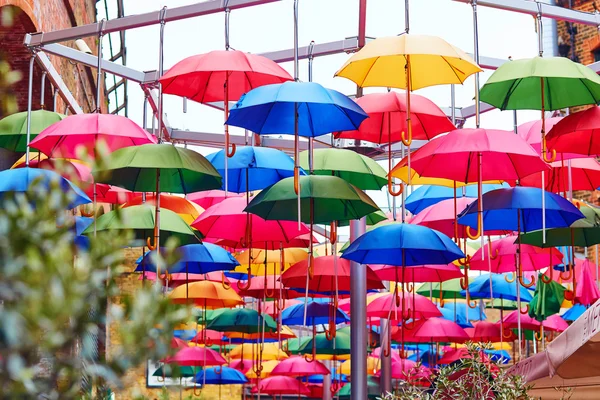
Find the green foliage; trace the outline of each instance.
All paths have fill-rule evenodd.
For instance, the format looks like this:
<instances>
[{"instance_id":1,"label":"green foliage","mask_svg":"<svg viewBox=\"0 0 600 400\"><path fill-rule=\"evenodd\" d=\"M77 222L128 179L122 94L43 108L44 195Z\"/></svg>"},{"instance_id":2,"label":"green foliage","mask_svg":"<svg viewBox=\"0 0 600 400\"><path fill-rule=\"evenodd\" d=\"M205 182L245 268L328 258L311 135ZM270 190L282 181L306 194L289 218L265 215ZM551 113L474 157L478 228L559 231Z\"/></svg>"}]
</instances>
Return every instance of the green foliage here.
<instances>
[{"instance_id":1,"label":"green foliage","mask_svg":"<svg viewBox=\"0 0 600 400\"><path fill-rule=\"evenodd\" d=\"M122 272L123 250L132 236L129 232L110 231L91 236L89 250L78 249L73 243L75 235L73 214L64 210L69 200L55 181L49 186L39 182L28 192L0 198L0 311L0 398L25 398L72 399L86 397L106 398L109 388L117 389L123 385L122 378L126 371L143 364L148 359L162 359L169 353L173 327L190 316L188 308L172 304L164 295L159 285L140 287L132 297L121 293L114 279ZM102 332L108 326L112 326L111 332L118 338L119 346L113 336L107 335L108 342L101 345L110 348L110 355L96 354L94 337L103 337ZM82 394L82 378L96 390ZM119 296L120 302L107 308L108 298Z\"/></svg>"},{"instance_id":2,"label":"green foliage","mask_svg":"<svg viewBox=\"0 0 600 400\"><path fill-rule=\"evenodd\" d=\"M496 362L481 357L482 350L486 349L486 345L468 343L467 347L470 357L461 360L448 366L442 367L436 375L430 378L430 387L426 388L403 382L395 393L389 393L382 397L382 400L463 400L467 399L480 400L527 400L534 399L527 394L530 387L526 385L521 376L508 375L502 367Z\"/></svg>"}]
</instances>

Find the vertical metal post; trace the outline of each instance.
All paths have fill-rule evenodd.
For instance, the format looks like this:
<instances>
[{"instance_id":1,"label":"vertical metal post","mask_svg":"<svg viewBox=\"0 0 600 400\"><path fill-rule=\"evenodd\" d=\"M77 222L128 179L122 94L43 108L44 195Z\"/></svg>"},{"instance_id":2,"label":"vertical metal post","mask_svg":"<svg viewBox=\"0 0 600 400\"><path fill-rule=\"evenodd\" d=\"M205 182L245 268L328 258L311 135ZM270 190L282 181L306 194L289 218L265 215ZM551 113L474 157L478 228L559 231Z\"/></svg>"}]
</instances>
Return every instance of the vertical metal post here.
<instances>
[{"instance_id":1,"label":"vertical metal post","mask_svg":"<svg viewBox=\"0 0 600 400\"><path fill-rule=\"evenodd\" d=\"M163 64L164 62L164 39L165 19L167 8L165 5L161 11L160 17L161 19L160 25L159 48L159 76L163 76L164 68ZM162 140L163 130L162 118L163 120L163 91L162 86L159 81L158 86L158 113L157 117L158 121L158 138L159 144ZM156 200L158 201L158 197Z\"/></svg>"},{"instance_id":2,"label":"vertical metal post","mask_svg":"<svg viewBox=\"0 0 600 400\"><path fill-rule=\"evenodd\" d=\"M381 361L380 370L380 388L382 393L385 394L392 391L391 356L390 354L385 354L384 349L388 349L391 345L390 341L391 341L390 333L391 325L389 320L381 318L380 323L380 363ZM386 289L382 290L383 293L389 291L389 284L385 283Z\"/></svg>"},{"instance_id":3,"label":"vertical metal post","mask_svg":"<svg viewBox=\"0 0 600 400\"><path fill-rule=\"evenodd\" d=\"M313 54L315 41L311 41L308 48L308 81L312 83L313 75L313 62L314 58ZM309 171L312 176L314 169L314 141L311 136L308 140L308 147L309 155L308 159L309 163Z\"/></svg>"},{"instance_id":4,"label":"vertical metal post","mask_svg":"<svg viewBox=\"0 0 600 400\"><path fill-rule=\"evenodd\" d=\"M351 275L350 294L351 298L350 302L351 308L351 374L352 378L351 395L351 400L365 400L367 397L367 345L366 322L366 269L363 265L356 262L351 262ZM350 222L350 241L352 242L366 232L366 220L364 217L359 220L354 220Z\"/></svg>"},{"instance_id":5,"label":"vertical metal post","mask_svg":"<svg viewBox=\"0 0 600 400\"><path fill-rule=\"evenodd\" d=\"M473 13L474 47L474 60L479 66L479 57L478 34L478 28L477 5L477 0L471 0L472 9ZM475 114L476 128L480 128L480 101L479 96L480 88L479 73L475 73Z\"/></svg>"},{"instance_id":6,"label":"vertical metal post","mask_svg":"<svg viewBox=\"0 0 600 400\"><path fill-rule=\"evenodd\" d=\"M28 95L27 117L26 132L27 137L26 138L27 143L26 154L26 167L29 167L30 153L31 126L32 99L33 93L33 78L35 57L35 53L32 53L30 60L29 69Z\"/></svg>"},{"instance_id":7,"label":"vertical metal post","mask_svg":"<svg viewBox=\"0 0 600 400\"><path fill-rule=\"evenodd\" d=\"M409 0L405 0L405 33L408 34L410 29L409 18L410 14L409 13Z\"/></svg>"},{"instance_id":8,"label":"vertical metal post","mask_svg":"<svg viewBox=\"0 0 600 400\"><path fill-rule=\"evenodd\" d=\"M41 86L40 103L40 107L41 109L45 109L45 85L46 81L47 71L43 71L41 81Z\"/></svg>"},{"instance_id":9,"label":"vertical metal post","mask_svg":"<svg viewBox=\"0 0 600 400\"><path fill-rule=\"evenodd\" d=\"M456 104L455 85L451 83L451 120L453 125L455 126L456 124Z\"/></svg>"},{"instance_id":10,"label":"vertical metal post","mask_svg":"<svg viewBox=\"0 0 600 400\"><path fill-rule=\"evenodd\" d=\"M58 93L58 89L54 88L53 91L53 111L56 112L57 112L57 107Z\"/></svg>"},{"instance_id":11,"label":"vertical metal post","mask_svg":"<svg viewBox=\"0 0 600 400\"><path fill-rule=\"evenodd\" d=\"M106 23L106 19L102 19L100 26L100 30L98 34L98 47L97 51L98 55L97 74L96 90L96 108L95 112L100 114L101 110L101 104L102 82L102 60L103 56L102 47L102 41L104 34L104 28Z\"/></svg>"}]
</instances>

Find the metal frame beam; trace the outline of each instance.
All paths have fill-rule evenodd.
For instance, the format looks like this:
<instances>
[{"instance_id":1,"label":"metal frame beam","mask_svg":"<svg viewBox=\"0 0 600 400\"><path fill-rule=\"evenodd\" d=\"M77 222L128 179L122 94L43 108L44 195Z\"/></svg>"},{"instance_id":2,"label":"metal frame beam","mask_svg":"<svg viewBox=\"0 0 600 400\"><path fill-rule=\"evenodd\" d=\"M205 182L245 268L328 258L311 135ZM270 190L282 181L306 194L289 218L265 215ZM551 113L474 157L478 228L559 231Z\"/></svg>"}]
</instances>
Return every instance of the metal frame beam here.
<instances>
[{"instance_id":1,"label":"metal frame beam","mask_svg":"<svg viewBox=\"0 0 600 400\"><path fill-rule=\"evenodd\" d=\"M540 11L543 17L558 20L587 25L600 26L600 13L592 13L569 9L536 1L526 0L476 0L478 6L482 6L521 13L536 16ZM452 1L470 4L472 0L454 0Z\"/></svg>"},{"instance_id":2,"label":"metal frame beam","mask_svg":"<svg viewBox=\"0 0 600 400\"><path fill-rule=\"evenodd\" d=\"M57 71L54 67L47 55L43 52L36 52L36 60L43 70L47 72L47 76L52 84L57 90L73 114L82 114L83 111Z\"/></svg>"},{"instance_id":3,"label":"metal frame beam","mask_svg":"<svg viewBox=\"0 0 600 400\"><path fill-rule=\"evenodd\" d=\"M349 53L357 51L359 48L359 42L358 37L350 37L343 40L324 43L314 45L312 56L316 57L343 53ZM294 61L294 48L263 53L260 55L270 59L278 63ZM309 46L298 47L298 55L299 59L304 59L308 58L308 54Z\"/></svg>"},{"instance_id":4,"label":"metal frame beam","mask_svg":"<svg viewBox=\"0 0 600 400\"><path fill-rule=\"evenodd\" d=\"M153 112L152 117L155 118L155 116L159 115L158 98L158 90L150 86L146 85L140 85L145 94L148 100L148 104L149 104ZM162 127L158 128L162 129L164 137L167 141L171 140L171 132L172 130L164 113L162 119Z\"/></svg>"},{"instance_id":5,"label":"metal frame beam","mask_svg":"<svg viewBox=\"0 0 600 400\"><path fill-rule=\"evenodd\" d=\"M90 36L97 36L103 24L104 24L103 32L104 34L158 24L162 22L161 15L163 10L158 10L152 12L136 15L90 24L49 32L39 32L26 36L24 44L30 47L36 47L46 44L62 42ZM212 14L225 11L225 2L222 0L210 0L186 6L178 7L167 9L164 15L164 21L169 22L206 15ZM227 7L231 10L276 2L282 1L280 0L228 0Z\"/></svg>"}]
</instances>

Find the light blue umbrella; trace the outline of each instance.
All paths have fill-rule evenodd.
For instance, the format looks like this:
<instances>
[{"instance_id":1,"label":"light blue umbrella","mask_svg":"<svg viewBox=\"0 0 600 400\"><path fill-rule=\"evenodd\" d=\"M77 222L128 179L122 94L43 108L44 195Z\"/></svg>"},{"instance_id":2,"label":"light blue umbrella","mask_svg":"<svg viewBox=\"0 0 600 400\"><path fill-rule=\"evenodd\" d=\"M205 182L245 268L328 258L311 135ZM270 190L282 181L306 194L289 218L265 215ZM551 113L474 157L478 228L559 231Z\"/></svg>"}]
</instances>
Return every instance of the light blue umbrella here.
<instances>
[{"instance_id":1,"label":"light blue umbrella","mask_svg":"<svg viewBox=\"0 0 600 400\"><path fill-rule=\"evenodd\" d=\"M194 382L202 384L221 385L231 385L244 384L248 382L248 380L242 372L230 367L222 366L216 367L206 368L197 373L193 380Z\"/></svg>"},{"instance_id":2,"label":"light blue umbrella","mask_svg":"<svg viewBox=\"0 0 600 400\"><path fill-rule=\"evenodd\" d=\"M483 273L470 282L468 290L471 298L491 298L493 293L493 299L500 299L514 301L518 300L516 284L507 282L506 278L506 274L495 274ZM532 295L525 287L521 285L519 299L524 302L530 302L532 299ZM466 295L466 290L461 291L461 295Z\"/></svg>"},{"instance_id":3,"label":"light blue umbrella","mask_svg":"<svg viewBox=\"0 0 600 400\"><path fill-rule=\"evenodd\" d=\"M575 304L565 312L562 316L562 318L566 321L574 321L580 317L587 309L587 307L581 304Z\"/></svg>"},{"instance_id":4,"label":"light blue umbrella","mask_svg":"<svg viewBox=\"0 0 600 400\"><path fill-rule=\"evenodd\" d=\"M233 255L221 247L210 243L204 243L200 244L190 244L177 248L176 253L179 257L179 261L169 268L169 273L181 273L183 272L197 274L204 274L215 271L231 270L240 265ZM156 256L155 251L145 254L135 271L138 272L156 272L156 267L154 260Z\"/></svg>"},{"instance_id":5,"label":"light blue umbrella","mask_svg":"<svg viewBox=\"0 0 600 400\"><path fill-rule=\"evenodd\" d=\"M454 197L454 188L434 185L423 185L418 188L407 197L405 203L405 208L415 215L430 206L444 200L451 199ZM456 197L463 197L474 198L478 198L477 185L468 185L463 188L456 188ZM501 184L483 184L483 193L501 188L507 188L511 187L506 183Z\"/></svg>"}]
</instances>

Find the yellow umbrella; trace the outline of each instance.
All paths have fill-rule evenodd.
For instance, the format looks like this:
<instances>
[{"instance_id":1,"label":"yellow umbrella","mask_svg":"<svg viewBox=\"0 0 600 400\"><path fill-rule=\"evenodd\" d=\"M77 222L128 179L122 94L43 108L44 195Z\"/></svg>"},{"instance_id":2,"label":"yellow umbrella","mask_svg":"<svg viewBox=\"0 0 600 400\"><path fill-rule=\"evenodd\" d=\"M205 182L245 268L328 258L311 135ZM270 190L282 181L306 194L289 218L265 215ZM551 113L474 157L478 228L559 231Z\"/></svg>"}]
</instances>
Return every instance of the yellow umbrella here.
<instances>
[{"instance_id":1,"label":"yellow umbrella","mask_svg":"<svg viewBox=\"0 0 600 400\"><path fill-rule=\"evenodd\" d=\"M40 161L48 159L48 158L49 157L42 153L34 152L30 152L30 160L34 160L37 159ZM25 154L20 158L12 165L10 169L14 169L26 163L26 156Z\"/></svg>"},{"instance_id":2,"label":"yellow umbrella","mask_svg":"<svg viewBox=\"0 0 600 400\"><path fill-rule=\"evenodd\" d=\"M369 356L367 359L367 375L375 375L380 368L380 361L378 358ZM341 364L339 370L341 374L347 375L351 375L351 360L349 359Z\"/></svg>"},{"instance_id":3,"label":"yellow umbrella","mask_svg":"<svg viewBox=\"0 0 600 400\"><path fill-rule=\"evenodd\" d=\"M229 353L229 357L232 359L250 358L253 354L256 355L260 349L259 350L259 346L263 346L262 353L262 360L280 360L285 359L289 357L283 350L279 349L279 343L267 343L263 344L249 343L243 343L233 348Z\"/></svg>"},{"instance_id":4,"label":"yellow umbrella","mask_svg":"<svg viewBox=\"0 0 600 400\"><path fill-rule=\"evenodd\" d=\"M410 146L412 139L412 129L410 111L410 92L417 89L442 84L462 84L470 75L483 71L467 54L438 37L421 35L405 35L379 38L368 43L354 55L334 74L351 80L361 87L392 87L406 90L406 118L407 136L401 135L404 146ZM388 189L391 195L399 195L402 191L394 192L392 188L392 177L388 174ZM390 171L392 170L391 149L390 142L388 157Z\"/></svg>"},{"instance_id":5,"label":"yellow umbrella","mask_svg":"<svg viewBox=\"0 0 600 400\"><path fill-rule=\"evenodd\" d=\"M165 194L160 194L160 203L162 208L166 208L177 213L190 226L195 220L204 210L203 208L181 196ZM145 200L142 195L140 195L133 198L123 205L124 208L141 204L145 202L152 205L156 205L156 196L153 194L146 194Z\"/></svg>"},{"instance_id":6,"label":"yellow umbrella","mask_svg":"<svg viewBox=\"0 0 600 400\"><path fill-rule=\"evenodd\" d=\"M265 249L252 249L252 260L250 266L250 273L253 275L265 275L265 260L266 262L266 274L271 275L282 273L281 266L281 250L267 250L265 259ZM305 249L293 248L283 249L283 257L284 261L283 270L298 262L308 258L308 253ZM236 272L240 272L247 273L250 260L250 251L244 251L234 256L240 264L235 269Z\"/></svg>"},{"instance_id":7,"label":"yellow umbrella","mask_svg":"<svg viewBox=\"0 0 600 400\"><path fill-rule=\"evenodd\" d=\"M296 337L295 333L287 326L281 325L281 332L271 332L259 333L255 333L247 334L249 333L231 332L226 332L224 333L227 338L234 339L242 339L253 340L261 338L268 339L280 339L285 340Z\"/></svg>"},{"instance_id":8,"label":"yellow umbrella","mask_svg":"<svg viewBox=\"0 0 600 400\"><path fill-rule=\"evenodd\" d=\"M264 362L260 365L262 365L262 369L260 374L260 378L263 379L269 377L274 368L278 365L280 361L278 360L270 360L265 362ZM255 370L254 372L254 367L252 368L246 372L245 376L250 379L258 379L259 377Z\"/></svg>"},{"instance_id":9,"label":"yellow umbrella","mask_svg":"<svg viewBox=\"0 0 600 400\"><path fill-rule=\"evenodd\" d=\"M196 304L210 309L221 308L231 308L245 303L241 298L232 288L225 289L221 283L209 281L197 281L187 284L181 285L176 288L169 294L169 298L175 303L182 304Z\"/></svg>"}]
</instances>

